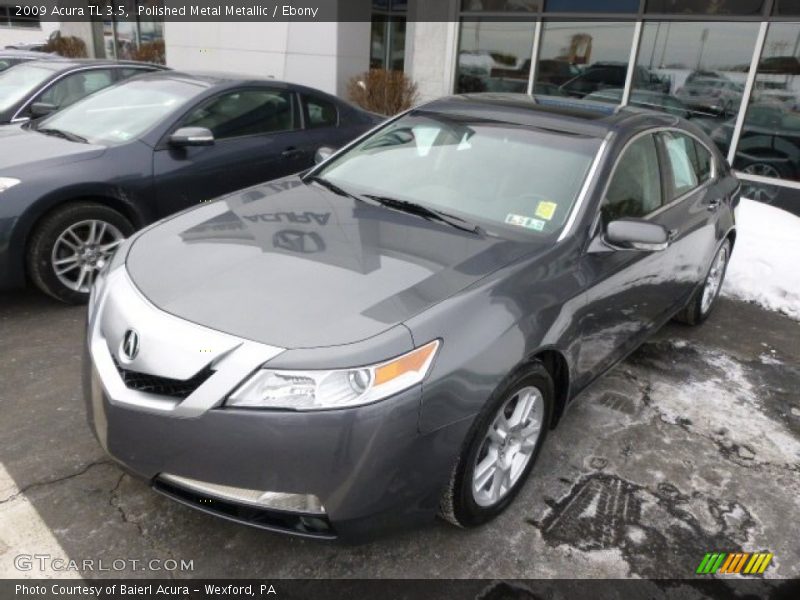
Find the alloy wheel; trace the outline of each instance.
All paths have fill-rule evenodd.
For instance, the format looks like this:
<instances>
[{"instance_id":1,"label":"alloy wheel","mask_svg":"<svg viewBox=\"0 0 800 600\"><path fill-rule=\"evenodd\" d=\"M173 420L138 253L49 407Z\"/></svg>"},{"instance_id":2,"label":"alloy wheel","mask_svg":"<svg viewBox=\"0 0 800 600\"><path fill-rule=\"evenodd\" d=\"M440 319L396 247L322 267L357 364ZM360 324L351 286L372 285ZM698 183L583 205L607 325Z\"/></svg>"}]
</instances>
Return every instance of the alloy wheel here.
<instances>
[{"instance_id":1,"label":"alloy wheel","mask_svg":"<svg viewBox=\"0 0 800 600\"><path fill-rule=\"evenodd\" d=\"M124 239L122 232L112 224L101 220L84 220L71 225L59 235L53 246L51 257L53 270L60 283L72 291L84 293L89 292L98 272L113 255L114 251Z\"/></svg>"},{"instance_id":2,"label":"alloy wheel","mask_svg":"<svg viewBox=\"0 0 800 600\"><path fill-rule=\"evenodd\" d=\"M726 243L719 250L715 257L705 283L702 296L701 305L701 310L702 314L706 314L710 308L719 291L723 279L728 258L728 247Z\"/></svg>"},{"instance_id":3,"label":"alloy wheel","mask_svg":"<svg viewBox=\"0 0 800 600\"><path fill-rule=\"evenodd\" d=\"M544 401L541 390L530 385L519 390L501 404L488 430L477 454L473 471L472 492L476 504L483 507L493 506L502 500L516 484L531 460L542 431L542 423L544 412Z\"/></svg>"},{"instance_id":4,"label":"alloy wheel","mask_svg":"<svg viewBox=\"0 0 800 600\"><path fill-rule=\"evenodd\" d=\"M763 184L759 184L744 181L741 196L751 199L769 204L775 200L780 192L778 186ZM782 178L781 174L774 166L764 163L753 163L741 169L743 173L765 177L778 179Z\"/></svg>"}]
</instances>

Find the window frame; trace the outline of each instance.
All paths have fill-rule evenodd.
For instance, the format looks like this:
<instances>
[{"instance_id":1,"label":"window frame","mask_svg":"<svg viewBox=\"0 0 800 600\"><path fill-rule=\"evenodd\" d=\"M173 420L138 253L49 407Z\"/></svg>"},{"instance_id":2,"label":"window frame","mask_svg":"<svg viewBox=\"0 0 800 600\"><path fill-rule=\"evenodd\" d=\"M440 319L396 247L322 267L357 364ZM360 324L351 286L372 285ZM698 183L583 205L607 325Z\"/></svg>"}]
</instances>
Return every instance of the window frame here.
<instances>
[{"instance_id":1,"label":"window frame","mask_svg":"<svg viewBox=\"0 0 800 600\"><path fill-rule=\"evenodd\" d=\"M214 144L261 136L272 136L287 133L291 133L305 130L305 122L302 108L299 104L298 94L295 90L273 86L255 86L251 85L240 87L224 89L210 96L204 98L190 107L176 119L173 125L169 127L156 149L162 149L166 146L170 136L184 125L184 120L196 110L217 100L225 95L247 91L269 91L286 92L290 97L293 114L296 118L294 128L286 129L270 132L262 132L232 137L218 138L215 135Z\"/></svg>"},{"instance_id":2,"label":"window frame","mask_svg":"<svg viewBox=\"0 0 800 600\"><path fill-rule=\"evenodd\" d=\"M315 95L310 93L300 93L300 100L302 111L303 129L309 131L317 129L322 129L330 127L339 127L341 123L341 111L337 102L332 99L330 100L319 95ZM336 122L332 124L328 124L319 126L312 126L311 123L310 114L308 110L308 102L316 98L321 102L327 102L333 105L336 111Z\"/></svg>"},{"instance_id":3,"label":"window frame","mask_svg":"<svg viewBox=\"0 0 800 600\"><path fill-rule=\"evenodd\" d=\"M698 144L711 156L709 177L706 181L700 182L694 187L676 196L662 205L658 212L666 209L678 204L690 196L696 193L702 189L711 185L716 182L719 171L716 156L699 137L686 130L675 128L662 128L657 135L657 140L662 150L666 164L666 168L661 170L668 174L665 184L670 197L674 191L674 180L671 160L668 154L664 140L664 135L672 133L685 136L692 140L696 145Z\"/></svg>"}]
</instances>

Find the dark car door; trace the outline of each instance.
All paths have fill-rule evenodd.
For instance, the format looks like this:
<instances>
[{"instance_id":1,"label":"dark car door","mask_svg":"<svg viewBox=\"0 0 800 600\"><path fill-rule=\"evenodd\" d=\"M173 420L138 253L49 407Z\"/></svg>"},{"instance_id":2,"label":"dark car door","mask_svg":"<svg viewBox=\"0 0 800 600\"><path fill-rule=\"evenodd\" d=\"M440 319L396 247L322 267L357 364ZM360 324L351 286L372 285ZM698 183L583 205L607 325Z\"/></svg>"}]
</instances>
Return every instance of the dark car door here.
<instances>
[{"instance_id":1,"label":"dark car door","mask_svg":"<svg viewBox=\"0 0 800 600\"><path fill-rule=\"evenodd\" d=\"M666 168L666 183L665 190L666 204L659 217L661 223L672 232L673 239L670 249L671 258L674 262L675 278L672 284L676 287L680 302L687 300L697 284L702 280L716 250L716 213L724 204L725 191L720 187L712 153L697 139L681 131L668 131L659 134L658 138L664 157L663 162Z\"/></svg>"},{"instance_id":2,"label":"dark car door","mask_svg":"<svg viewBox=\"0 0 800 600\"><path fill-rule=\"evenodd\" d=\"M661 159L655 134L646 133L631 141L620 156L600 205L595 238L580 260L580 276L586 286L586 305L580 317L580 346L578 353L577 388L582 387L632 350L652 328L663 320L676 303L672 262L669 250L653 251L615 249L602 241L607 223L620 219L643 219L664 225Z\"/></svg>"},{"instance_id":3,"label":"dark car door","mask_svg":"<svg viewBox=\"0 0 800 600\"><path fill-rule=\"evenodd\" d=\"M165 139L154 152L154 180L158 205L164 215L198 202L211 199L226 193L302 170L308 163L300 149L304 137L300 125L299 109L296 94L290 90L270 87L248 87L229 90L201 102L176 123L170 133L182 127L205 127L213 133L215 139L213 145L190 147L174 147Z\"/></svg>"}]
</instances>

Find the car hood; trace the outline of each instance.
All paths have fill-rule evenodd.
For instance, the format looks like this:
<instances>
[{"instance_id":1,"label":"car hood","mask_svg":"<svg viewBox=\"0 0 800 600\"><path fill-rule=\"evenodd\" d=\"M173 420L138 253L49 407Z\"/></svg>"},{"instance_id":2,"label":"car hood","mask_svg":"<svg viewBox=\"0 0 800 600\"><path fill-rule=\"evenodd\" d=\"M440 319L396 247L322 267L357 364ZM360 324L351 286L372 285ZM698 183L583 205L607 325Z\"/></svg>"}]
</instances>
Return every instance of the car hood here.
<instances>
[{"instance_id":1,"label":"car hood","mask_svg":"<svg viewBox=\"0 0 800 600\"><path fill-rule=\"evenodd\" d=\"M220 331L288 349L322 347L352 343L375 336L444 299L532 250L532 244L479 235L416 216L337 195L315 184L307 184L298 178L290 178L241 191L199 208L187 211L144 232L132 243L125 263L132 281L154 305L171 314Z\"/></svg>"},{"instance_id":2,"label":"car hood","mask_svg":"<svg viewBox=\"0 0 800 600\"><path fill-rule=\"evenodd\" d=\"M13 174L21 168L33 168L37 170L99 157L106 150L104 146L74 142L53 136L41 134L18 125L0 126L0 147L9 150L0 153L0 173L7 174Z\"/></svg>"}]
</instances>

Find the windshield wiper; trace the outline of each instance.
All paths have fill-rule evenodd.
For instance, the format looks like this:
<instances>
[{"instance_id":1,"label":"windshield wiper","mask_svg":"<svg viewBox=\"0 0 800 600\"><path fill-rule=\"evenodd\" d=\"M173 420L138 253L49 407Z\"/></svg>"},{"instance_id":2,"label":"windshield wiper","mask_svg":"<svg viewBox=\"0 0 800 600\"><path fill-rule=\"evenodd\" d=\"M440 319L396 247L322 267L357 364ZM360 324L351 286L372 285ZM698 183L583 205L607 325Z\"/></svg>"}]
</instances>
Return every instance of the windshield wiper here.
<instances>
[{"instance_id":1,"label":"windshield wiper","mask_svg":"<svg viewBox=\"0 0 800 600\"><path fill-rule=\"evenodd\" d=\"M440 221L460 230L480 235L485 233L483 229L479 226L454 215L413 202L384 196L377 195L365 194L365 197L369 198L387 207L413 214L429 219Z\"/></svg>"},{"instance_id":2,"label":"windshield wiper","mask_svg":"<svg viewBox=\"0 0 800 600\"><path fill-rule=\"evenodd\" d=\"M77 134L70 132L54 128L35 128L35 130L46 135L48 135L62 138L70 141L82 143L88 143L87 139Z\"/></svg>"},{"instance_id":3,"label":"windshield wiper","mask_svg":"<svg viewBox=\"0 0 800 600\"><path fill-rule=\"evenodd\" d=\"M346 197L363 202L363 199L353 194L348 192L329 180L317 175L309 175L304 178L304 181L312 181L319 184L338 195Z\"/></svg>"}]
</instances>

